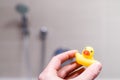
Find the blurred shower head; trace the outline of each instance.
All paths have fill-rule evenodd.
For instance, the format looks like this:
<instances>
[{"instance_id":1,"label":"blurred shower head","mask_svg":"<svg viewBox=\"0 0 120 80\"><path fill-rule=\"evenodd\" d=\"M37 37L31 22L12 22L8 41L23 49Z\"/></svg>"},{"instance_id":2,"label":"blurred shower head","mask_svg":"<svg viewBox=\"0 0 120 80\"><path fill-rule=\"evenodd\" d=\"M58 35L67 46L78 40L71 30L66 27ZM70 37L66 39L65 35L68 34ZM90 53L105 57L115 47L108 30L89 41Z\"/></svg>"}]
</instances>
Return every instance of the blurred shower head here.
<instances>
[{"instance_id":1,"label":"blurred shower head","mask_svg":"<svg viewBox=\"0 0 120 80\"><path fill-rule=\"evenodd\" d=\"M22 4L18 4L17 6L16 4L16 11L22 15L26 14L28 11L28 7L26 5Z\"/></svg>"},{"instance_id":2,"label":"blurred shower head","mask_svg":"<svg viewBox=\"0 0 120 80\"><path fill-rule=\"evenodd\" d=\"M26 36L28 36L29 33L28 28L28 19L26 15L25 15L28 11L28 7L25 5L21 3L20 3L18 4L17 4L15 8L18 13L21 14L22 18L21 16L22 21L21 25L23 34Z\"/></svg>"}]
</instances>

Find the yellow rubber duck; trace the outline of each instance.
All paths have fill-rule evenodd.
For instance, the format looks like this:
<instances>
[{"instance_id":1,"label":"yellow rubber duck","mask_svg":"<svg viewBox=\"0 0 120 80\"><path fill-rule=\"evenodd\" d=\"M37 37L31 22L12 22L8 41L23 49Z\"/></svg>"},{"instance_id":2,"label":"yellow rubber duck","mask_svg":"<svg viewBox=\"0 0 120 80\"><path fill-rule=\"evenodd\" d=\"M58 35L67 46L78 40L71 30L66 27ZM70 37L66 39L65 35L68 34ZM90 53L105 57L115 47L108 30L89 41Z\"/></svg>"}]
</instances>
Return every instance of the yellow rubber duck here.
<instances>
[{"instance_id":1,"label":"yellow rubber duck","mask_svg":"<svg viewBox=\"0 0 120 80\"><path fill-rule=\"evenodd\" d=\"M82 54L78 53L75 54L76 60L77 63L87 67L95 62L96 62L96 61L93 56L94 56L94 49L91 47L88 46L84 48L82 52Z\"/></svg>"}]
</instances>

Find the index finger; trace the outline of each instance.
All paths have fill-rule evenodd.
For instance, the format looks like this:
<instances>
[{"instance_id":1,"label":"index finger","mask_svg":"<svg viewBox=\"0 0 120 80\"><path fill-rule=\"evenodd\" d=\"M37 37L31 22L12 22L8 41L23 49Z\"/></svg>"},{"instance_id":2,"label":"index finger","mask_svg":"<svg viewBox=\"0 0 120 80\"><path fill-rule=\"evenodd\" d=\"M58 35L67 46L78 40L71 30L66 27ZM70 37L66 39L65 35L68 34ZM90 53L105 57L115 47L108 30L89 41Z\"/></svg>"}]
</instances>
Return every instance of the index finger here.
<instances>
[{"instance_id":1,"label":"index finger","mask_svg":"<svg viewBox=\"0 0 120 80\"><path fill-rule=\"evenodd\" d=\"M65 52L53 57L49 64L48 63L48 68L51 68L57 70L60 68L61 64L67 60L75 57L75 53L79 52L76 50L71 50L66 52Z\"/></svg>"}]
</instances>

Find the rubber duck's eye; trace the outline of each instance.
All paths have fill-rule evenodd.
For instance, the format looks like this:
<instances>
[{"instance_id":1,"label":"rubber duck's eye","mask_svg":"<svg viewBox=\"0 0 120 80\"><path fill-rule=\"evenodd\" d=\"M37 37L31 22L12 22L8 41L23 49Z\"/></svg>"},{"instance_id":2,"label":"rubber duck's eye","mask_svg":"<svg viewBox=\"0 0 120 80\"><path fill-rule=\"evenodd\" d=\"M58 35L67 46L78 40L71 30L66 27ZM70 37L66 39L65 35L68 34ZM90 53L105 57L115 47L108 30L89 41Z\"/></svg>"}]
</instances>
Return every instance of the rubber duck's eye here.
<instances>
[{"instance_id":1,"label":"rubber duck's eye","mask_svg":"<svg viewBox=\"0 0 120 80\"><path fill-rule=\"evenodd\" d=\"M92 50L91 53L93 52Z\"/></svg>"}]
</instances>

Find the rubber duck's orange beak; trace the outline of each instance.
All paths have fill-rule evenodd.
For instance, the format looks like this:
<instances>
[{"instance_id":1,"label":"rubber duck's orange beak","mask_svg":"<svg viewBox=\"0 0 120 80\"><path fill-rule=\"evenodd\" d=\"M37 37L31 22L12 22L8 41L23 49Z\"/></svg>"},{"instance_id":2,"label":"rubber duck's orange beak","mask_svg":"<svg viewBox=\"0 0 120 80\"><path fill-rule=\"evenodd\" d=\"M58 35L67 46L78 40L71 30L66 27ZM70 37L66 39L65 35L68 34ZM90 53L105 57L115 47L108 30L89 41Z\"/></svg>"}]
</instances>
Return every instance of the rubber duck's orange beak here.
<instances>
[{"instance_id":1,"label":"rubber duck's orange beak","mask_svg":"<svg viewBox=\"0 0 120 80\"><path fill-rule=\"evenodd\" d=\"M90 52L88 50L84 50L83 53L84 55L89 56L90 56Z\"/></svg>"}]
</instances>

